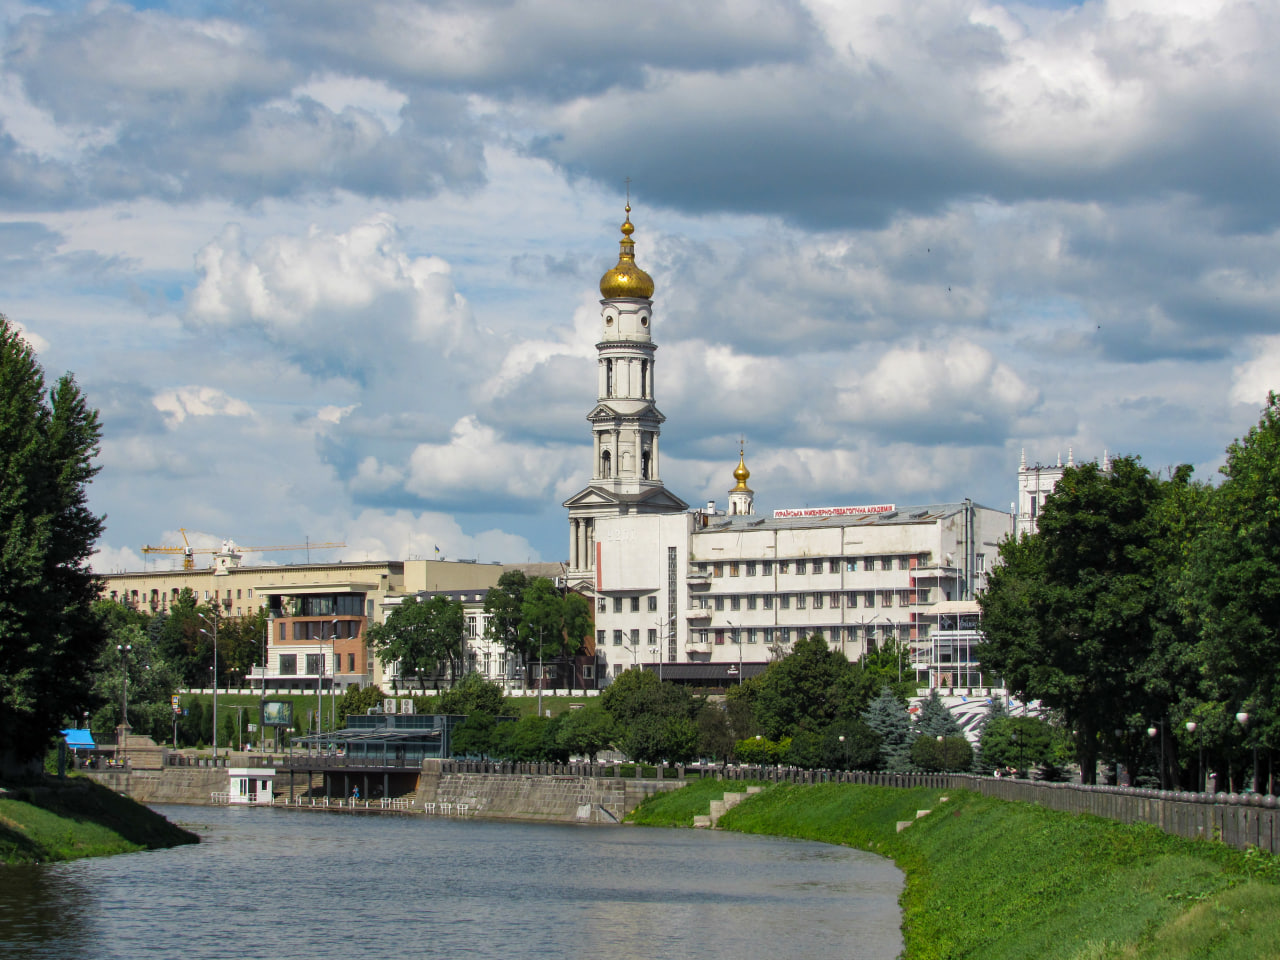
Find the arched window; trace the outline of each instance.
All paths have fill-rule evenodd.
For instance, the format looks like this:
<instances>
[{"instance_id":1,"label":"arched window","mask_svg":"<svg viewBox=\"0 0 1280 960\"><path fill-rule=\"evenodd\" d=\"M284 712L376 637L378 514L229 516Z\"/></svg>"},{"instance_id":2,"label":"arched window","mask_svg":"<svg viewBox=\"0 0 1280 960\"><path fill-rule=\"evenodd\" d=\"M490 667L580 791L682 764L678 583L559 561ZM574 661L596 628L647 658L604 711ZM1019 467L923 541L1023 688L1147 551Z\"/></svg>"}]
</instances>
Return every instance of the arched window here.
<instances>
[{"instance_id":1,"label":"arched window","mask_svg":"<svg viewBox=\"0 0 1280 960\"><path fill-rule=\"evenodd\" d=\"M643 399L649 396L648 372L649 360L642 360L641 364L640 395Z\"/></svg>"},{"instance_id":2,"label":"arched window","mask_svg":"<svg viewBox=\"0 0 1280 960\"><path fill-rule=\"evenodd\" d=\"M641 471L642 479L650 479L650 468L651 454L650 450L647 449L642 451L642 460Z\"/></svg>"},{"instance_id":3,"label":"arched window","mask_svg":"<svg viewBox=\"0 0 1280 960\"><path fill-rule=\"evenodd\" d=\"M602 478L610 478L612 471L612 461L611 452L606 449L601 453L601 460L600 473Z\"/></svg>"}]
</instances>

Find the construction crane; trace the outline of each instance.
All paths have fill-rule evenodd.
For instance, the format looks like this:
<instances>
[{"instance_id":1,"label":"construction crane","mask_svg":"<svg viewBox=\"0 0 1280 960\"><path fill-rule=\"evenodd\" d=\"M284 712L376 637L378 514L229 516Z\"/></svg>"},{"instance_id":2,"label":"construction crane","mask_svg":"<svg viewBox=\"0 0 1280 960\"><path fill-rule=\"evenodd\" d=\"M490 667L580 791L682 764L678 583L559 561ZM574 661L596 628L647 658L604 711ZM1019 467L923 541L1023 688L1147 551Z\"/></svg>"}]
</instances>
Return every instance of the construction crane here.
<instances>
[{"instance_id":1,"label":"construction crane","mask_svg":"<svg viewBox=\"0 0 1280 960\"><path fill-rule=\"evenodd\" d=\"M230 540L224 540L221 547L194 547L189 543L185 528L180 528L184 546L143 546L140 551L145 555L153 554L182 555L184 571L195 568L195 554L236 554L246 552L259 552L305 550L309 552L313 549L334 549L346 547L346 542L331 542L313 543L309 541L303 544L275 545L240 547Z\"/></svg>"}]
</instances>

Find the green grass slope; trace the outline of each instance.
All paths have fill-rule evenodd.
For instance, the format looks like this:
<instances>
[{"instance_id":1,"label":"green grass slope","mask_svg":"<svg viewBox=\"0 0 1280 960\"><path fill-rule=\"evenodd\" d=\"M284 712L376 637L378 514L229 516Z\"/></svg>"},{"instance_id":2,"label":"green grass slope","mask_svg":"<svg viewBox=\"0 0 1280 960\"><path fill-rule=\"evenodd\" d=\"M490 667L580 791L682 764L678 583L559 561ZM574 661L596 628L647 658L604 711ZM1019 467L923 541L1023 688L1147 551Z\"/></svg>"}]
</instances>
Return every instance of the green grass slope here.
<instances>
[{"instance_id":1,"label":"green grass slope","mask_svg":"<svg viewBox=\"0 0 1280 960\"><path fill-rule=\"evenodd\" d=\"M1280 956L1280 866L1272 856L1236 851L1220 844L1175 838L1147 825L1125 825L1094 817L1071 815L965 792L828 784L811 786L778 785L746 800L719 820L721 828L851 845L890 857L905 871L906 884L902 898L905 956L911 960L1024 960L1109 960L1115 958L1142 960L1218 960ZM651 800L636 811L635 822L663 823L655 806L660 800L676 811L681 791ZM706 781L691 786L711 800L719 795ZM908 820L913 824L898 834L895 823ZM683 817L670 816L665 823L675 826ZM717 783L719 793L737 785ZM917 821L916 810L933 811Z\"/></svg>"},{"instance_id":2,"label":"green grass slope","mask_svg":"<svg viewBox=\"0 0 1280 960\"><path fill-rule=\"evenodd\" d=\"M64 860L162 848L198 842L197 836L178 827L153 811L84 777L73 777L63 781L52 779L7 785L0 797L0 861L8 864Z\"/></svg>"}]
</instances>

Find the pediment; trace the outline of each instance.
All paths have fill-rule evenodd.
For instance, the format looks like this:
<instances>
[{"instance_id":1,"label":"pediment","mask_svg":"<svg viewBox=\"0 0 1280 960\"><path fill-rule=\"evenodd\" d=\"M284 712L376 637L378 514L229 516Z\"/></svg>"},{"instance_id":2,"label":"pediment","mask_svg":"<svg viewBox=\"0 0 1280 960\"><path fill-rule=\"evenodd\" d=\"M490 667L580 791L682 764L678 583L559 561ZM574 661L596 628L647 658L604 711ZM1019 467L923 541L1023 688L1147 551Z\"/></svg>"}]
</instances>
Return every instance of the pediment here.
<instances>
[{"instance_id":1,"label":"pediment","mask_svg":"<svg viewBox=\"0 0 1280 960\"><path fill-rule=\"evenodd\" d=\"M632 409L624 410L618 409L607 403L598 403L586 417L588 421L593 423L619 420L641 420L659 424L665 422L665 416L660 413L652 402L646 402ZM629 408L634 401L628 403Z\"/></svg>"}]
</instances>

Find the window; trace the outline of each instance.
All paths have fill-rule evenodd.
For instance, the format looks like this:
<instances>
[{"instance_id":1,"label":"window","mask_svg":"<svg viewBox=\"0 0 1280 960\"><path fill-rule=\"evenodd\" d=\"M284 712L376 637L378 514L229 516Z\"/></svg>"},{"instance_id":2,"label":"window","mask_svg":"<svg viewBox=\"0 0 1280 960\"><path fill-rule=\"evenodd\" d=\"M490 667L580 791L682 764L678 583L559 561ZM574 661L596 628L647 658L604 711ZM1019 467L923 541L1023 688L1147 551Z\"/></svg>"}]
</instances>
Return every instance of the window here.
<instances>
[{"instance_id":1,"label":"window","mask_svg":"<svg viewBox=\"0 0 1280 960\"><path fill-rule=\"evenodd\" d=\"M733 611L738 611L741 607L740 597L736 596L732 596L730 599L730 609Z\"/></svg>"},{"instance_id":2,"label":"window","mask_svg":"<svg viewBox=\"0 0 1280 960\"><path fill-rule=\"evenodd\" d=\"M633 648L639 645L639 632L638 628L633 628L630 632L630 641Z\"/></svg>"},{"instance_id":3,"label":"window","mask_svg":"<svg viewBox=\"0 0 1280 960\"><path fill-rule=\"evenodd\" d=\"M348 653L348 673L355 673L356 669L355 663L356 659L355 653ZM486 673L487 669L488 654L486 654Z\"/></svg>"},{"instance_id":4,"label":"window","mask_svg":"<svg viewBox=\"0 0 1280 960\"><path fill-rule=\"evenodd\" d=\"M807 601L806 599L806 595L802 593L798 593L796 596L796 609L805 609Z\"/></svg>"},{"instance_id":5,"label":"window","mask_svg":"<svg viewBox=\"0 0 1280 960\"><path fill-rule=\"evenodd\" d=\"M766 645L774 643L774 628L764 628L763 633L763 641Z\"/></svg>"},{"instance_id":6,"label":"window","mask_svg":"<svg viewBox=\"0 0 1280 960\"><path fill-rule=\"evenodd\" d=\"M754 561L746 563L746 570L745 575L750 577L757 576L757 565Z\"/></svg>"},{"instance_id":7,"label":"window","mask_svg":"<svg viewBox=\"0 0 1280 960\"><path fill-rule=\"evenodd\" d=\"M598 599L598 603L597 608L599 613L607 613L607 603L606 599L602 597Z\"/></svg>"},{"instance_id":8,"label":"window","mask_svg":"<svg viewBox=\"0 0 1280 960\"><path fill-rule=\"evenodd\" d=\"M824 598L822 593L815 593L812 595L813 609L823 609Z\"/></svg>"},{"instance_id":9,"label":"window","mask_svg":"<svg viewBox=\"0 0 1280 960\"><path fill-rule=\"evenodd\" d=\"M596 643L598 648L605 646L606 642L606 630L601 629L597 631L597 636Z\"/></svg>"},{"instance_id":10,"label":"window","mask_svg":"<svg viewBox=\"0 0 1280 960\"><path fill-rule=\"evenodd\" d=\"M620 615L623 611L623 597L615 597L613 600L613 612Z\"/></svg>"},{"instance_id":11,"label":"window","mask_svg":"<svg viewBox=\"0 0 1280 960\"><path fill-rule=\"evenodd\" d=\"M863 606L866 608L875 608L875 591L865 591L863 594Z\"/></svg>"},{"instance_id":12,"label":"window","mask_svg":"<svg viewBox=\"0 0 1280 960\"><path fill-rule=\"evenodd\" d=\"M852 573L857 571L857 559L851 558L846 561L846 572Z\"/></svg>"},{"instance_id":13,"label":"window","mask_svg":"<svg viewBox=\"0 0 1280 960\"><path fill-rule=\"evenodd\" d=\"M858 592L850 592L846 594L846 605L849 609L853 609L857 607L858 596Z\"/></svg>"},{"instance_id":14,"label":"window","mask_svg":"<svg viewBox=\"0 0 1280 960\"><path fill-rule=\"evenodd\" d=\"M898 556L898 570L907 570L911 568L911 559L908 555Z\"/></svg>"},{"instance_id":15,"label":"window","mask_svg":"<svg viewBox=\"0 0 1280 960\"><path fill-rule=\"evenodd\" d=\"M250 600L254 597L253 588L248 588L247 592L247 596ZM177 595L175 589L175 596Z\"/></svg>"},{"instance_id":16,"label":"window","mask_svg":"<svg viewBox=\"0 0 1280 960\"><path fill-rule=\"evenodd\" d=\"M733 644L741 644L741 638L740 634L741 632L739 628L734 628L731 632L731 639Z\"/></svg>"},{"instance_id":17,"label":"window","mask_svg":"<svg viewBox=\"0 0 1280 960\"><path fill-rule=\"evenodd\" d=\"M828 572L832 574L839 573L839 559L830 559L828 567Z\"/></svg>"},{"instance_id":18,"label":"window","mask_svg":"<svg viewBox=\"0 0 1280 960\"><path fill-rule=\"evenodd\" d=\"M621 630L615 629L613 632L613 646L621 646L623 642L623 635Z\"/></svg>"},{"instance_id":19,"label":"window","mask_svg":"<svg viewBox=\"0 0 1280 960\"><path fill-rule=\"evenodd\" d=\"M722 611L725 609L724 602L724 597L718 595L715 599L715 609L718 611Z\"/></svg>"},{"instance_id":20,"label":"window","mask_svg":"<svg viewBox=\"0 0 1280 960\"><path fill-rule=\"evenodd\" d=\"M323 667L324 654L306 654L305 661L307 675L315 675L319 676L323 674L324 665Z\"/></svg>"},{"instance_id":21,"label":"window","mask_svg":"<svg viewBox=\"0 0 1280 960\"><path fill-rule=\"evenodd\" d=\"M242 599L242 591L241 589L237 589L236 594L236 598L238 599Z\"/></svg>"},{"instance_id":22,"label":"window","mask_svg":"<svg viewBox=\"0 0 1280 960\"><path fill-rule=\"evenodd\" d=\"M657 612L657 599L656 595L652 595L647 598L647 607L649 612Z\"/></svg>"},{"instance_id":23,"label":"window","mask_svg":"<svg viewBox=\"0 0 1280 960\"><path fill-rule=\"evenodd\" d=\"M808 565L806 560L796 560L796 573L798 576L807 574Z\"/></svg>"},{"instance_id":24,"label":"window","mask_svg":"<svg viewBox=\"0 0 1280 960\"><path fill-rule=\"evenodd\" d=\"M748 628L746 632L747 643L752 644L757 643L757 630L754 628Z\"/></svg>"},{"instance_id":25,"label":"window","mask_svg":"<svg viewBox=\"0 0 1280 960\"><path fill-rule=\"evenodd\" d=\"M837 592L832 592L830 595L830 607L833 609L839 609L841 602L841 594Z\"/></svg>"},{"instance_id":26,"label":"window","mask_svg":"<svg viewBox=\"0 0 1280 960\"><path fill-rule=\"evenodd\" d=\"M729 565L729 572L731 577L736 577L740 575L740 564L737 562L731 562Z\"/></svg>"},{"instance_id":27,"label":"window","mask_svg":"<svg viewBox=\"0 0 1280 960\"><path fill-rule=\"evenodd\" d=\"M774 601L773 595L765 595L762 597L763 605L763 609L768 610L773 609Z\"/></svg>"},{"instance_id":28,"label":"window","mask_svg":"<svg viewBox=\"0 0 1280 960\"><path fill-rule=\"evenodd\" d=\"M647 630L647 640L649 645L652 646L656 645L657 641L657 631L654 627Z\"/></svg>"},{"instance_id":29,"label":"window","mask_svg":"<svg viewBox=\"0 0 1280 960\"><path fill-rule=\"evenodd\" d=\"M724 645L724 631L718 628L715 632L715 636L714 643L717 645Z\"/></svg>"},{"instance_id":30,"label":"window","mask_svg":"<svg viewBox=\"0 0 1280 960\"><path fill-rule=\"evenodd\" d=\"M278 673L282 676L293 676L297 675L297 654L281 654L278 660Z\"/></svg>"},{"instance_id":31,"label":"window","mask_svg":"<svg viewBox=\"0 0 1280 960\"><path fill-rule=\"evenodd\" d=\"M713 577L719 578L723 576L723 563L714 563L713 566Z\"/></svg>"},{"instance_id":32,"label":"window","mask_svg":"<svg viewBox=\"0 0 1280 960\"><path fill-rule=\"evenodd\" d=\"M790 628L777 628L778 642L785 644L789 643L791 638L791 632Z\"/></svg>"},{"instance_id":33,"label":"window","mask_svg":"<svg viewBox=\"0 0 1280 960\"><path fill-rule=\"evenodd\" d=\"M790 594L780 594L778 598L779 600L779 605L780 609L790 609Z\"/></svg>"},{"instance_id":34,"label":"window","mask_svg":"<svg viewBox=\"0 0 1280 960\"><path fill-rule=\"evenodd\" d=\"M773 572L773 565L772 561L763 561L761 566L762 568L762 574L765 576L771 576Z\"/></svg>"},{"instance_id":35,"label":"window","mask_svg":"<svg viewBox=\"0 0 1280 960\"><path fill-rule=\"evenodd\" d=\"M893 558L889 556L881 557L881 570L888 571L893 569Z\"/></svg>"},{"instance_id":36,"label":"window","mask_svg":"<svg viewBox=\"0 0 1280 960\"><path fill-rule=\"evenodd\" d=\"M631 612L636 613L640 612L640 599L637 595L630 598L631 602L630 604Z\"/></svg>"},{"instance_id":37,"label":"window","mask_svg":"<svg viewBox=\"0 0 1280 960\"><path fill-rule=\"evenodd\" d=\"M594 668L594 664L584 664L582 667L582 675L585 680L594 680L595 676Z\"/></svg>"},{"instance_id":38,"label":"window","mask_svg":"<svg viewBox=\"0 0 1280 960\"><path fill-rule=\"evenodd\" d=\"M755 595L752 595L747 598L747 610L757 610L758 599Z\"/></svg>"},{"instance_id":39,"label":"window","mask_svg":"<svg viewBox=\"0 0 1280 960\"><path fill-rule=\"evenodd\" d=\"M789 571L789 561L779 561L778 566L778 572L781 574L787 574Z\"/></svg>"}]
</instances>

